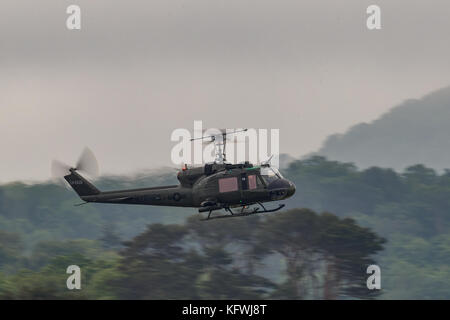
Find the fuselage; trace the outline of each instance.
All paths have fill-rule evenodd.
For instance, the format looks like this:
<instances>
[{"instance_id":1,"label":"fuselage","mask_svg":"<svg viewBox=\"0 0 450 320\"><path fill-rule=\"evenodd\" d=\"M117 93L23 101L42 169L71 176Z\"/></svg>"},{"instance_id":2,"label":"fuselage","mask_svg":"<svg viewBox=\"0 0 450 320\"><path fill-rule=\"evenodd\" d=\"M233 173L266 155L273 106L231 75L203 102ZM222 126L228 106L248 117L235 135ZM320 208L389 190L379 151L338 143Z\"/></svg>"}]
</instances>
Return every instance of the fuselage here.
<instances>
[{"instance_id":1,"label":"fuselage","mask_svg":"<svg viewBox=\"0 0 450 320\"><path fill-rule=\"evenodd\" d=\"M91 184L74 171L65 178L85 202L131 204L186 207L206 207L218 204L226 206L235 206L286 199L296 193L294 184L280 175L270 177L261 174L261 167L255 166L248 163L235 165L229 164L215 164L208 164L203 167L182 170L176 175L181 184L159 187L101 192L94 194L81 194L76 188L82 188L83 183Z\"/></svg>"}]
</instances>

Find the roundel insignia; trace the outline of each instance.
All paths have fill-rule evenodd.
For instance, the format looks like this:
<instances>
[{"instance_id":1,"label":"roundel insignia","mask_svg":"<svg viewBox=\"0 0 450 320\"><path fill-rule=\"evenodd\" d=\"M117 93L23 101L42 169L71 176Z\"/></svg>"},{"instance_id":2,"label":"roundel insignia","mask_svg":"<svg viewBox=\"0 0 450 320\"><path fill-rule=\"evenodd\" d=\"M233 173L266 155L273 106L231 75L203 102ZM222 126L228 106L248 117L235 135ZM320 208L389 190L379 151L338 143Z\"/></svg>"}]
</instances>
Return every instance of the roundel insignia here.
<instances>
[{"instance_id":1,"label":"roundel insignia","mask_svg":"<svg viewBox=\"0 0 450 320\"><path fill-rule=\"evenodd\" d=\"M179 201L181 199L181 195L178 193L174 193L173 196L174 201Z\"/></svg>"}]
</instances>

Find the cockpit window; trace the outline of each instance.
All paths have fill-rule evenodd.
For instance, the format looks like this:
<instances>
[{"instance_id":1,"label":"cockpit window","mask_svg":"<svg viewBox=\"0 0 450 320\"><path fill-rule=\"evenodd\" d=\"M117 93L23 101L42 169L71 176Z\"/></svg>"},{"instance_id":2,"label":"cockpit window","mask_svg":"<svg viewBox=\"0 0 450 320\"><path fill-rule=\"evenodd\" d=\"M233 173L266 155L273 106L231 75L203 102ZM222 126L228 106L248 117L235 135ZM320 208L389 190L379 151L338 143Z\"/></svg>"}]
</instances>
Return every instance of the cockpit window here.
<instances>
[{"instance_id":1,"label":"cockpit window","mask_svg":"<svg viewBox=\"0 0 450 320\"><path fill-rule=\"evenodd\" d=\"M266 184L268 184L273 181L278 179L282 179L283 177L277 168L273 167L272 167L269 165L264 165L266 166L261 166L261 175L264 180L265 180Z\"/></svg>"},{"instance_id":2,"label":"cockpit window","mask_svg":"<svg viewBox=\"0 0 450 320\"><path fill-rule=\"evenodd\" d=\"M269 166L263 166L265 167L261 167L261 175L267 176L272 177L270 176L275 176L278 178L283 178L283 177L277 168Z\"/></svg>"}]
</instances>

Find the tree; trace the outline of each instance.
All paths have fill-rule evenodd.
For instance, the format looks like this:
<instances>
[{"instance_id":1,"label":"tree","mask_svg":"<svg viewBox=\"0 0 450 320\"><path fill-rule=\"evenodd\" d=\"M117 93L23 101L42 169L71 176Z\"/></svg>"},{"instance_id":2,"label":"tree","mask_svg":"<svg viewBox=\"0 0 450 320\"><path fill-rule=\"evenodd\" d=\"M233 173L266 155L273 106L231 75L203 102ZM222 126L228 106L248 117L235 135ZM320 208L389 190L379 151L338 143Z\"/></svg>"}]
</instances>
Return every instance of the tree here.
<instances>
[{"instance_id":1,"label":"tree","mask_svg":"<svg viewBox=\"0 0 450 320\"><path fill-rule=\"evenodd\" d=\"M129 299L232 299L240 298L245 299L253 299L262 298L266 288L274 287L268 280L248 272L244 274L235 263L236 252L231 248L226 249L226 239L232 239L233 234L240 234L237 230L230 229L230 224L219 225L197 222L196 226L192 221L186 225L164 225L158 224L150 225L146 232L125 243L125 249L121 251L122 258L119 269L126 276L117 283L122 298ZM221 233L216 227L222 228Z\"/></svg>"},{"instance_id":2,"label":"tree","mask_svg":"<svg viewBox=\"0 0 450 320\"><path fill-rule=\"evenodd\" d=\"M113 248L117 248L121 246L122 241L118 233L117 233L115 225L111 223L106 223L103 227L102 233L103 233L101 238L99 239L102 243L103 247L109 249Z\"/></svg>"},{"instance_id":3,"label":"tree","mask_svg":"<svg viewBox=\"0 0 450 320\"><path fill-rule=\"evenodd\" d=\"M370 293L365 286L365 268L374 261L370 257L381 250L384 241L368 229L360 227L351 219L340 219L332 214L326 213L319 215L309 209L293 209L270 217L264 222L259 234L260 246L267 249L267 253L275 252L282 255L286 262L286 272L288 279L274 295L275 297L295 299L313 298L332 299L345 296L363 298L368 298Z\"/></svg>"},{"instance_id":4,"label":"tree","mask_svg":"<svg viewBox=\"0 0 450 320\"><path fill-rule=\"evenodd\" d=\"M22 251L24 248L21 237L18 233L12 233L0 230L0 269L11 269L15 268L17 263L23 259L20 258Z\"/></svg>"},{"instance_id":5,"label":"tree","mask_svg":"<svg viewBox=\"0 0 450 320\"><path fill-rule=\"evenodd\" d=\"M437 176L435 170L428 168L421 164L417 164L409 167L405 169L403 175L410 183L427 184L432 184L436 182L437 180Z\"/></svg>"},{"instance_id":6,"label":"tree","mask_svg":"<svg viewBox=\"0 0 450 320\"><path fill-rule=\"evenodd\" d=\"M116 283L120 291L120 298L127 299L184 299L197 297L194 284L198 271L187 267L182 262L193 261L192 257L184 254L182 238L186 235L187 231L184 226L178 225L170 225L154 224L148 226L147 230L132 240L124 243L125 247L120 253L122 257L119 267L119 271L125 276Z\"/></svg>"}]
</instances>

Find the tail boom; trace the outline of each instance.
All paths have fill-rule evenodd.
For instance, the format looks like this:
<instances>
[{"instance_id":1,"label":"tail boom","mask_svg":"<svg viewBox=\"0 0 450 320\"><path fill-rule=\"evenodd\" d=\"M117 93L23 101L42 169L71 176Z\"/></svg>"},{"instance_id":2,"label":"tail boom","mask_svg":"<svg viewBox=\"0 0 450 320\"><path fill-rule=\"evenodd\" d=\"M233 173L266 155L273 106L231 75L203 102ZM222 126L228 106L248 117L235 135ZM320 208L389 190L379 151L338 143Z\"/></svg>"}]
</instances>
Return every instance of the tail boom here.
<instances>
[{"instance_id":1,"label":"tail boom","mask_svg":"<svg viewBox=\"0 0 450 320\"><path fill-rule=\"evenodd\" d=\"M121 190L102 192L91 183L79 174L77 173L75 169L70 169L71 174L64 176L65 179L79 196L83 200L87 202L119 204L134 204L149 205L166 206L189 207L193 207L192 193L191 189L182 187L178 185L163 186L138 189Z\"/></svg>"},{"instance_id":2,"label":"tail boom","mask_svg":"<svg viewBox=\"0 0 450 320\"><path fill-rule=\"evenodd\" d=\"M89 196L99 195L101 192L94 185L77 173L75 169L70 169L71 174L64 176L64 178L81 198L84 200L83 198Z\"/></svg>"}]
</instances>

